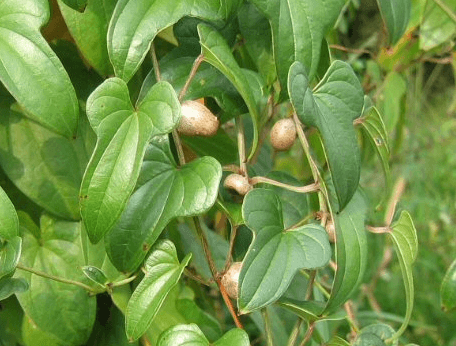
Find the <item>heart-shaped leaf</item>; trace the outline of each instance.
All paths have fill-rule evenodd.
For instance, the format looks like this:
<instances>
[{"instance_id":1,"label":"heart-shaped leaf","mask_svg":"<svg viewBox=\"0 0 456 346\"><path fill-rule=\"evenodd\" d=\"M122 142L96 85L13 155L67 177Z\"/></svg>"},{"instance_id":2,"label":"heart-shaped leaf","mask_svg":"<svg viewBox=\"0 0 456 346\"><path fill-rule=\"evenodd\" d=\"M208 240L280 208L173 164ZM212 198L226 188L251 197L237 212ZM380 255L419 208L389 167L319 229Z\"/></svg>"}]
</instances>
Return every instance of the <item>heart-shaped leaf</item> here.
<instances>
[{"instance_id":1,"label":"heart-shaped leaf","mask_svg":"<svg viewBox=\"0 0 456 346\"><path fill-rule=\"evenodd\" d=\"M16 293L21 293L27 291L29 287L28 283L23 279L12 278L8 277L3 277L5 278L0 279L0 301L1 301Z\"/></svg>"},{"instance_id":2,"label":"heart-shaped leaf","mask_svg":"<svg viewBox=\"0 0 456 346\"><path fill-rule=\"evenodd\" d=\"M124 81L118 78L112 78L107 80L92 93L87 102L87 112L90 122L98 137L97 146L91 158L83 178L80 191L80 199L81 213L90 241L96 244L110 230L120 216L130 195L136 184L144 154L148 143L152 136L168 133L174 128L180 117L180 106L173 88L168 82L161 82L154 85L134 109L131 103L128 88Z\"/></svg>"},{"instance_id":3,"label":"heart-shaped leaf","mask_svg":"<svg viewBox=\"0 0 456 346\"><path fill-rule=\"evenodd\" d=\"M398 344L397 340L392 343L388 343L385 341L389 339L393 336L394 330L388 325L378 323L380 324L376 324L370 325L362 329L353 344L353 346L384 346L388 345L397 346Z\"/></svg>"},{"instance_id":4,"label":"heart-shaped leaf","mask_svg":"<svg viewBox=\"0 0 456 346\"><path fill-rule=\"evenodd\" d=\"M363 113L364 113L360 123L381 161L386 183L385 189L385 193L388 193L391 182L391 174L389 164L390 151L388 143L388 136L385 125L379 112L376 107L372 106L366 108Z\"/></svg>"},{"instance_id":5,"label":"heart-shaped leaf","mask_svg":"<svg viewBox=\"0 0 456 346\"><path fill-rule=\"evenodd\" d=\"M286 91L287 85L287 77L290 66L296 61L301 62L305 67L310 80L315 76L320 59L320 51L324 37L328 31L335 23L345 3L345 0L329 0L325 1L303 0L253 0L252 2L264 13L269 20L271 25L274 48L274 56L277 69L277 73L284 92Z\"/></svg>"},{"instance_id":6,"label":"heart-shaped leaf","mask_svg":"<svg viewBox=\"0 0 456 346\"><path fill-rule=\"evenodd\" d=\"M90 335L96 315L96 298L89 295L87 291L77 286L52 280L21 270L17 270L15 276L26 280L29 285L29 290L23 293L17 293L16 295L24 311L36 325L40 329L56 338L62 345L77 346L85 343ZM34 224L21 213L19 219L24 244L20 262L22 266L67 279L82 282L88 281L79 268L85 263L80 241L80 234L81 224L77 222L57 221L45 215L41 216L40 229L38 233Z\"/></svg>"},{"instance_id":7,"label":"heart-shaped leaf","mask_svg":"<svg viewBox=\"0 0 456 346\"><path fill-rule=\"evenodd\" d=\"M252 148L251 146L249 158L253 155L256 150L258 143L258 136L260 116L256 99L255 94L263 94L259 85L250 82L248 77L239 66L234 57L230 48L224 38L215 30L209 26L204 24L198 24L198 33L200 37L200 42L205 61L206 61L215 67L227 77L236 88L243 98L247 106L254 126Z\"/></svg>"},{"instance_id":8,"label":"heart-shaped leaf","mask_svg":"<svg viewBox=\"0 0 456 346\"><path fill-rule=\"evenodd\" d=\"M411 217L407 211L402 211L400 217L395 223L391 225L391 230L388 234L392 240L394 244L399 261L404 282L406 298L406 314L403 323L400 328L391 338L393 340L397 340L403 333L405 331L410 320L413 308L414 298L414 290L412 266L416 258L418 250L418 242L416 230Z\"/></svg>"},{"instance_id":9,"label":"heart-shaped leaf","mask_svg":"<svg viewBox=\"0 0 456 346\"><path fill-rule=\"evenodd\" d=\"M248 346L250 343L247 333L241 329L233 329L229 331L217 341L211 344L209 342L196 324L189 324L187 325L178 325L167 330L160 335L157 346L181 346L185 345L204 346L211 346L209 345L218 346Z\"/></svg>"},{"instance_id":10,"label":"heart-shaped leaf","mask_svg":"<svg viewBox=\"0 0 456 346\"><path fill-rule=\"evenodd\" d=\"M456 259L450 266L447 271L442 282L440 292L441 304L443 311L450 311L456 307Z\"/></svg>"},{"instance_id":11,"label":"heart-shaped leaf","mask_svg":"<svg viewBox=\"0 0 456 346\"><path fill-rule=\"evenodd\" d=\"M132 195L119 221L105 239L108 254L112 262L120 271L127 272L134 271L143 260L151 246L171 219L180 216L190 216L197 215L206 211L215 203L222 171L219 162L211 157L202 157L178 168L171 153L167 137L156 137L150 144L144 157L144 161L136 190Z\"/></svg>"},{"instance_id":12,"label":"heart-shaped leaf","mask_svg":"<svg viewBox=\"0 0 456 346\"><path fill-rule=\"evenodd\" d=\"M149 327L169 292L177 283L184 269L192 257L189 253L180 264L179 262L174 244L168 240L164 240L157 244L145 264L146 275L136 288L131 297L128 303L126 313L126 331L127 335L130 340L136 340L144 334Z\"/></svg>"},{"instance_id":13,"label":"heart-shaped leaf","mask_svg":"<svg viewBox=\"0 0 456 346\"><path fill-rule=\"evenodd\" d=\"M181 18L185 16L197 17L212 21L218 21L226 19L235 11L241 2L240 0L200 0L196 2L192 0L167 1L147 0L119 0L113 14L108 31L108 52L116 75L126 81L130 80L140 65L149 50L152 41L159 31L168 27L175 23Z\"/></svg>"},{"instance_id":14,"label":"heart-shaped leaf","mask_svg":"<svg viewBox=\"0 0 456 346\"><path fill-rule=\"evenodd\" d=\"M246 225L253 231L254 239L244 259L239 279L239 292L238 305L241 313L246 313L263 307L279 299L289 286L296 272L302 268L310 269L325 266L331 257L331 250L326 231L319 224L308 224L299 228L285 230L283 221L282 206L279 198L273 191L265 189L254 189L245 196L243 204L243 215Z\"/></svg>"},{"instance_id":15,"label":"heart-shaped leaf","mask_svg":"<svg viewBox=\"0 0 456 346\"><path fill-rule=\"evenodd\" d=\"M288 83L288 90L292 104L300 120L307 126L317 127L321 135L331 175L339 204L337 212L343 209L350 200L358 187L360 175L360 153L355 130L353 124L353 120L361 116L364 102L363 91L358 79L352 69L347 63L340 61L334 61L321 81L312 91L309 87L309 80L304 66L299 62L295 62L290 68Z\"/></svg>"},{"instance_id":16,"label":"heart-shaped leaf","mask_svg":"<svg viewBox=\"0 0 456 346\"><path fill-rule=\"evenodd\" d=\"M108 25L115 7L117 0L86 0L87 4L83 13L78 12L79 8L72 7L64 0L58 0L58 4L63 17L68 28L78 47L85 58L100 74L105 76L113 73L113 69L108 57L107 44L107 37Z\"/></svg>"},{"instance_id":17,"label":"heart-shaped leaf","mask_svg":"<svg viewBox=\"0 0 456 346\"><path fill-rule=\"evenodd\" d=\"M78 194L83 174L95 143L95 136L85 116L80 117L77 131L74 137L69 139L53 132L33 121L25 117L23 113L19 112L17 105L13 105L7 114L2 114L4 119L0 124L0 162L9 179L30 199L46 210L64 219L76 220L80 219Z\"/></svg>"},{"instance_id":18,"label":"heart-shaped leaf","mask_svg":"<svg viewBox=\"0 0 456 346\"><path fill-rule=\"evenodd\" d=\"M0 79L13 96L26 111L30 117L56 132L70 138L76 130L79 108L75 91L67 74L59 60L39 31L48 20L50 15L48 0L4 0L0 9Z\"/></svg>"},{"instance_id":19,"label":"heart-shaped leaf","mask_svg":"<svg viewBox=\"0 0 456 346\"><path fill-rule=\"evenodd\" d=\"M377 0L380 10L383 19L387 27L389 34L389 40L392 45L396 44L402 36L407 28L408 22L410 17L412 4L411 5L411 0Z\"/></svg>"},{"instance_id":20,"label":"heart-shaped leaf","mask_svg":"<svg viewBox=\"0 0 456 346\"><path fill-rule=\"evenodd\" d=\"M367 241L365 230L365 220L367 212L367 205L364 197L358 190L351 201L341 213L337 214L333 214L336 233L336 247L335 258L337 265L336 273L330 297L325 308L325 313L334 313L343 304L347 301L356 290L361 282L363 278L367 263L368 254Z\"/></svg>"}]
</instances>

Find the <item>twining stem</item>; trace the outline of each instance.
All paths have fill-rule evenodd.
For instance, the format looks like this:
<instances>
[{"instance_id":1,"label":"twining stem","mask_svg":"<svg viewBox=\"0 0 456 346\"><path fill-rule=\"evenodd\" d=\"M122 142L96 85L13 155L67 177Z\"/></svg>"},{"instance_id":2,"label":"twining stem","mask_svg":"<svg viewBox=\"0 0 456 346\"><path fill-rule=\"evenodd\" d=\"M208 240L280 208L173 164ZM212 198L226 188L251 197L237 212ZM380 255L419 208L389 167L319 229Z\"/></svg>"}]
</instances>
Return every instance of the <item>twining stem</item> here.
<instances>
[{"instance_id":1,"label":"twining stem","mask_svg":"<svg viewBox=\"0 0 456 346\"><path fill-rule=\"evenodd\" d=\"M327 290L320 282L316 281L314 281L314 286L318 288L323 295L329 300L330 294ZM299 271L305 276L308 278L310 278L310 274L309 274L304 270Z\"/></svg>"},{"instance_id":2,"label":"twining stem","mask_svg":"<svg viewBox=\"0 0 456 346\"><path fill-rule=\"evenodd\" d=\"M265 309L262 309L262 315L265 327L266 338L267 346L273 346L273 335L270 322L269 315L267 311L267 308L263 308Z\"/></svg>"},{"instance_id":3,"label":"twining stem","mask_svg":"<svg viewBox=\"0 0 456 346\"><path fill-rule=\"evenodd\" d=\"M315 322L311 322L313 323L309 323L308 328L304 337L301 343L300 342L300 346L305 346L310 339L311 339L315 326Z\"/></svg>"},{"instance_id":4,"label":"twining stem","mask_svg":"<svg viewBox=\"0 0 456 346\"><path fill-rule=\"evenodd\" d=\"M194 274L189 270L185 268L183 274L184 272L184 275L193 280L202 284L206 286L210 286L211 282L209 281L207 281L197 275Z\"/></svg>"},{"instance_id":5,"label":"twining stem","mask_svg":"<svg viewBox=\"0 0 456 346\"><path fill-rule=\"evenodd\" d=\"M250 179L249 182L253 185L259 184L260 183L264 183L277 186L292 191L302 193L306 193L319 191L319 185L318 183L314 183L304 186L299 186L301 187L286 184L278 181L261 176L257 176Z\"/></svg>"},{"instance_id":6,"label":"twining stem","mask_svg":"<svg viewBox=\"0 0 456 346\"><path fill-rule=\"evenodd\" d=\"M241 117L240 116L236 118L237 137L238 151L239 155L240 169L242 175L247 176L246 154L245 153L245 140L244 127L243 122Z\"/></svg>"},{"instance_id":7,"label":"twining stem","mask_svg":"<svg viewBox=\"0 0 456 346\"><path fill-rule=\"evenodd\" d=\"M150 50L151 54L154 71L156 78L156 79L158 83L161 79L161 75L158 60L156 54L154 43L152 42Z\"/></svg>"},{"instance_id":8,"label":"twining stem","mask_svg":"<svg viewBox=\"0 0 456 346\"><path fill-rule=\"evenodd\" d=\"M172 133L173 139L177 153L179 162L180 167L181 166L185 165L186 161L185 162L185 157L181 140L177 132L177 130L173 130Z\"/></svg>"},{"instance_id":9,"label":"twining stem","mask_svg":"<svg viewBox=\"0 0 456 346\"><path fill-rule=\"evenodd\" d=\"M53 280L59 282L74 285L84 289L93 294L98 293L94 289L87 285L81 282L67 279L59 277L40 271L19 264L15 267L18 269L24 270L36 275Z\"/></svg>"},{"instance_id":10,"label":"twining stem","mask_svg":"<svg viewBox=\"0 0 456 346\"><path fill-rule=\"evenodd\" d=\"M230 236L230 241L228 253L225 263L224 269L225 273L229 268L231 264L232 260L232 256L234 249L235 240L237 233L238 226L234 225L232 228Z\"/></svg>"},{"instance_id":11,"label":"twining stem","mask_svg":"<svg viewBox=\"0 0 456 346\"><path fill-rule=\"evenodd\" d=\"M181 103L183 99L199 67L203 61L204 59L204 55L200 54L195 60L189 75L184 85L179 94L178 98Z\"/></svg>"},{"instance_id":12,"label":"twining stem","mask_svg":"<svg viewBox=\"0 0 456 346\"><path fill-rule=\"evenodd\" d=\"M455 24L456 22L456 15L451 9L451 8L442 1L440 0L433 0L448 16Z\"/></svg>"},{"instance_id":13,"label":"twining stem","mask_svg":"<svg viewBox=\"0 0 456 346\"><path fill-rule=\"evenodd\" d=\"M134 275L130 277L123 280L122 280L115 282L109 284L110 287L116 287L121 286L127 284L131 282L135 279L136 279L137 275Z\"/></svg>"},{"instance_id":14,"label":"twining stem","mask_svg":"<svg viewBox=\"0 0 456 346\"><path fill-rule=\"evenodd\" d=\"M390 226L392 222L398 201L399 201L405 189L406 183L405 179L401 176L397 181L393 188L393 193L388 203L387 209L385 215L385 225Z\"/></svg>"},{"instance_id":15,"label":"twining stem","mask_svg":"<svg viewBox=\"0 0 456 346\"><path fill-rule=\"evenodd\" d=\"M376 234L380 234L387 233L391 232L391 228L389 227L376 227L367 225L366 228L369 232Z\"/></svg>"},{"instance_id":16,"label":"twining stem","mask_svg":"<svg viewBox=\"0 0 456 346\"><path fill-rule=\"evenodd\" d=\"M344 310L346 311L347 315L347 319L350 325L352 330L352 334L355 336L357 335L359 331L359 327L353 310L352 302L353 301L349 300L344 304Z\"/></svg>"},{"instance_id":17,"label":"twining stem","mask_svg":"<svg viewBox=\"0 0 456 346\"><path fill-rule=\"evenodd\" d=\"M233 318L235 323L238 328L244 328L238 317L236 313L229 297L222 283L221 284L221 279L217 271L209 246L206 235L201 225L200 219L196 216L194 216L193 219L198 236L202 244L203 250L209 266L212 275L214 279L218 286L222 296Z\"/></svg>"}]
</instances>

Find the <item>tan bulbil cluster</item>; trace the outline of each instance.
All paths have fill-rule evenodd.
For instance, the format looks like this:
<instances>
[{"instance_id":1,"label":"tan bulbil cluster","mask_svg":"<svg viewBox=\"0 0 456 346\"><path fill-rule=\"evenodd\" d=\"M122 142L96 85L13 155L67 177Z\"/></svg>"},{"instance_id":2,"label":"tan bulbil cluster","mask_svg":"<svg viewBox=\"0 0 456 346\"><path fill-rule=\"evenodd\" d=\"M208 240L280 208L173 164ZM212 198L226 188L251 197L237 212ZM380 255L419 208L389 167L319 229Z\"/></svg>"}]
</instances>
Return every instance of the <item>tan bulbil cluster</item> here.
<instances>
[{"instance_id":1,"label":"tan bulbil cluster","mask_svg":"<svg viewBox=\"0 0 456 346\"><path fill-rule=\"evenodd\" d=\"M241 269L242 263L243 262L234 262L223 276L221 280L222 284L224 287L228 295L233 299L237 299L238 297L238 293L239 277Z\"/></svg>"},{"instance_id":2,"label":"tan bulbil cluster","mask_svg":"<svg viewBox=\"0 0 456 346\"><path fill-rule=\"evenodd\" d=\"M243 196L253 188L248 179L242 175L233 173L233 174L228 175L224 182L224 187L235 191L240 195Z\"/></svg>"}]
</instances>

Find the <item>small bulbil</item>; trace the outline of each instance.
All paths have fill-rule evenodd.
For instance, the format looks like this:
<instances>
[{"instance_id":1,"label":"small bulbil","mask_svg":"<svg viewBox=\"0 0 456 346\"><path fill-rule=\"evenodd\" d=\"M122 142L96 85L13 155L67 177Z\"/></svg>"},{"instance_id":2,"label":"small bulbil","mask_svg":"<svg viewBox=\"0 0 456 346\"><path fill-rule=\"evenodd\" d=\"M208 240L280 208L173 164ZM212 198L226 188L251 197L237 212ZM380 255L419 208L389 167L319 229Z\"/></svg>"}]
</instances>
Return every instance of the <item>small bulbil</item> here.
<instances>
[{"instance_id":1,"label":"small bulbil","mask_svg":"<svg viewBox=\"0 0 456 346\"><path fill-rule=\"evenodd\" d=\"M224 182L224 187L235 191L240 195L243 196L252 189L252 185L249 182L248 178L245 177L239 174L234 173L227 176Z\"/></svg>"},{"instance_id":2,"label":"small bulbil","mask_svg":"<svg viewBox=\"0 0 456 346\"><path fill-rule=\"evenodd\" d=\"M290 118L282 119L276 122L272 128L270 134L271 143L274 149L282 151L287 150L292 146L296 138L297 133L296 128L294 121Z\"/></svg>"},{"instance_id":3,"label":"small bulbil","mask_svg":"<svg viewBox=\"0 0 456 346\"><path fill-rule=\"evenodd\" d=\"M191 136L204 136L209 137L216 134L219 126L219 119L204 105L197 101L185 101L181 106L181 112L182 116L177 129L180 134Z\"/></svg>"},{"instance_id":4,"label":"small bulbil","mask_svg":"<svg viewBox=\"0 0 456 346\"><path fill-rule=\"evenodd\" d=\"M233 299L237 299L238 295L239 276L241 270L242 262L234 262L223 276L221 280L222 284L224 287L228 295Z\"/></svg>"}]
</instances>

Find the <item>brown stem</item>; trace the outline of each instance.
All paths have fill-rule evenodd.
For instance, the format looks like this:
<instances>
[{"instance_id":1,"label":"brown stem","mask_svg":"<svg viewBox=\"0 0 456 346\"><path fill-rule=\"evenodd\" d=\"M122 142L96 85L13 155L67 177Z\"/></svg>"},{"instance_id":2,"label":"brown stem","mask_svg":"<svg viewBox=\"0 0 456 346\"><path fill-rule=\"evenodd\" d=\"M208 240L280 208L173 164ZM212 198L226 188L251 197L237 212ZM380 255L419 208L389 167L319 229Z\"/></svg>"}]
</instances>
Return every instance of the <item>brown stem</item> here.
<instances>
[{"instance_id":1,"label":"brown stem","mask_svg":"<svg viewBox=\"0 0 456 346\"><path fill-rule=\"evenodd\" d=\"M310 274L309 281L306 292L305 296L305 300L309 300L312 297L313 287L315 280L317 272L317 270L312 270Z\"/></svg>"},{"instance_id":2,"label":"brown stem","mask_svg":"<svg viewBox=\"0 0 456 346\"><path fill-rule=\"evenodd\" d=\"M198 69L204 59L204 55L200 54L195 60L189 75L184 85L179 94L178 98L181 103L183 99Z\"/></svg>"},{"instance_id":3,"label":"brown stem","mask_svg":"<svg viewBox=\"0 0 456 346\"><path fill-rule=\"evenodd\" d=\"M196 216L194 216L193 219L198 236L202 244L203 250L210 269L212 275L214 279L218 286L222 296L232 316L235 323L238 328L243 328L242 324L239 319L236 313L229 297L221 281L220 275L218 274L209 246L205 233L201 225L200 219Z\"/></svg>"},{"instance_id":4,"label":"brown stem","mask_svg":"<svg viewBox=\"0 0 456 346\"><path fill-rule=\"evenodd\" d=\"M390 199L388 203L387 210L385 216L385 223L388 227L389 226L391 225L396 208L397 204L403 193L405 189L406 182L404 178L400 177L397 181L393 189L393 194Z\"/></svg>"},{"instance_id":5,"label":"brown stem","mask_svg":"<svg viewBox=\"0 0 456 346\"><path fill-rule=\"evenodd\" d=\"M347 314L347 318L350 324L350 326L352 330L352 334L356 336L356 335L359 331L359 326L356 320L356 317L354 313L351 300L349 300L344 304L344 308Z\"/></svg>"},{"instance_id":6,"label":"brown stem","mask_svg":"<svg viewBox=\"0 0 456 346\"><path fill-rule=\"evenodd\" d=\"M154 43L152 42L150 50L152 58L153 67L157 82L159 82L161 79L161 75L159 65L156 54Z\"/></svg>"},{"instance_id":7,"label":"brown stem","mask_svg":"<svg viewBox=\"0 0 456 346\"><path fill-rule=\"evenodd\" d=\"M225 171L231 172L239 174L242 174L242 172L239 166L232 164L228 165L226 165L222 167L222 170Z\"/></svg>"},{"instance_id":8,"label":"brown stem","mask_svg":"<svg viewBox=\"0 0 456 346\"><path fill-rule=\"evenodd\" d=\"M179 161L179 165L181 166L185 165L186 161L185 162L185 157L181 140L177 131L178 130L173 130L172 133L173 138Z\"/></svg>"},{"instance_id":9,"label":"brown stem","mask_svg":"<svg viewBox=\"0 0 456 346\"><path fill-rule=\"evenodd\" d=\"M369 232L376 234L382 234L391 232L391 228L389 227L376 227L367 225L366 228Z\"/></svg>"},{"instance_id":10,"label":"brown stem","mask_svg":"<svg viewBox=\"0 0 456 346\"><path fill-rule=\"evenodd\" d=\"M368 54L372 57L375 57L373 53L368 50L364 49L358 49L350 48L335 44L331 44L330 46L329 44L329 48L338 50L343 51L349 53L360 54L360 55L364 54Z\"/></svg>"},{"instance_id":11,"label":"brown stem","mask_svg":"<svg viewBox=\"0 0 456 346\"><path fill-rule=\"evenodd\" d=\"M304 337L301 343L300 342L300 346L305 346L310 339L311 339L315 326L315 322L313 322L309 324L308 328Z\"/></svg>"},{"instance_id":12,"label":"brown stem","mask_svg":"<svg viewBox=\"0 0 456 346\"><path fill-rule=\"evenodd\" d=\"M240 168L241 174L247 177L248 177L246 161L245 146L245 139L244 128L242 118L240 115L236 120L237 135L237 139L239 158Z\"/></svg>"},{"instance_id":13,"label":"brown stem","mask_svg":"<svg viewBox=\"0 0 456 346\"><path fill-rule=\"evenodd\" d=\"M189 270L188 269L184 269L184 275L191 279L204 285L210 287L211 282L205 280L199 276L193 273Z\"/></svg>"}]
</instances>

